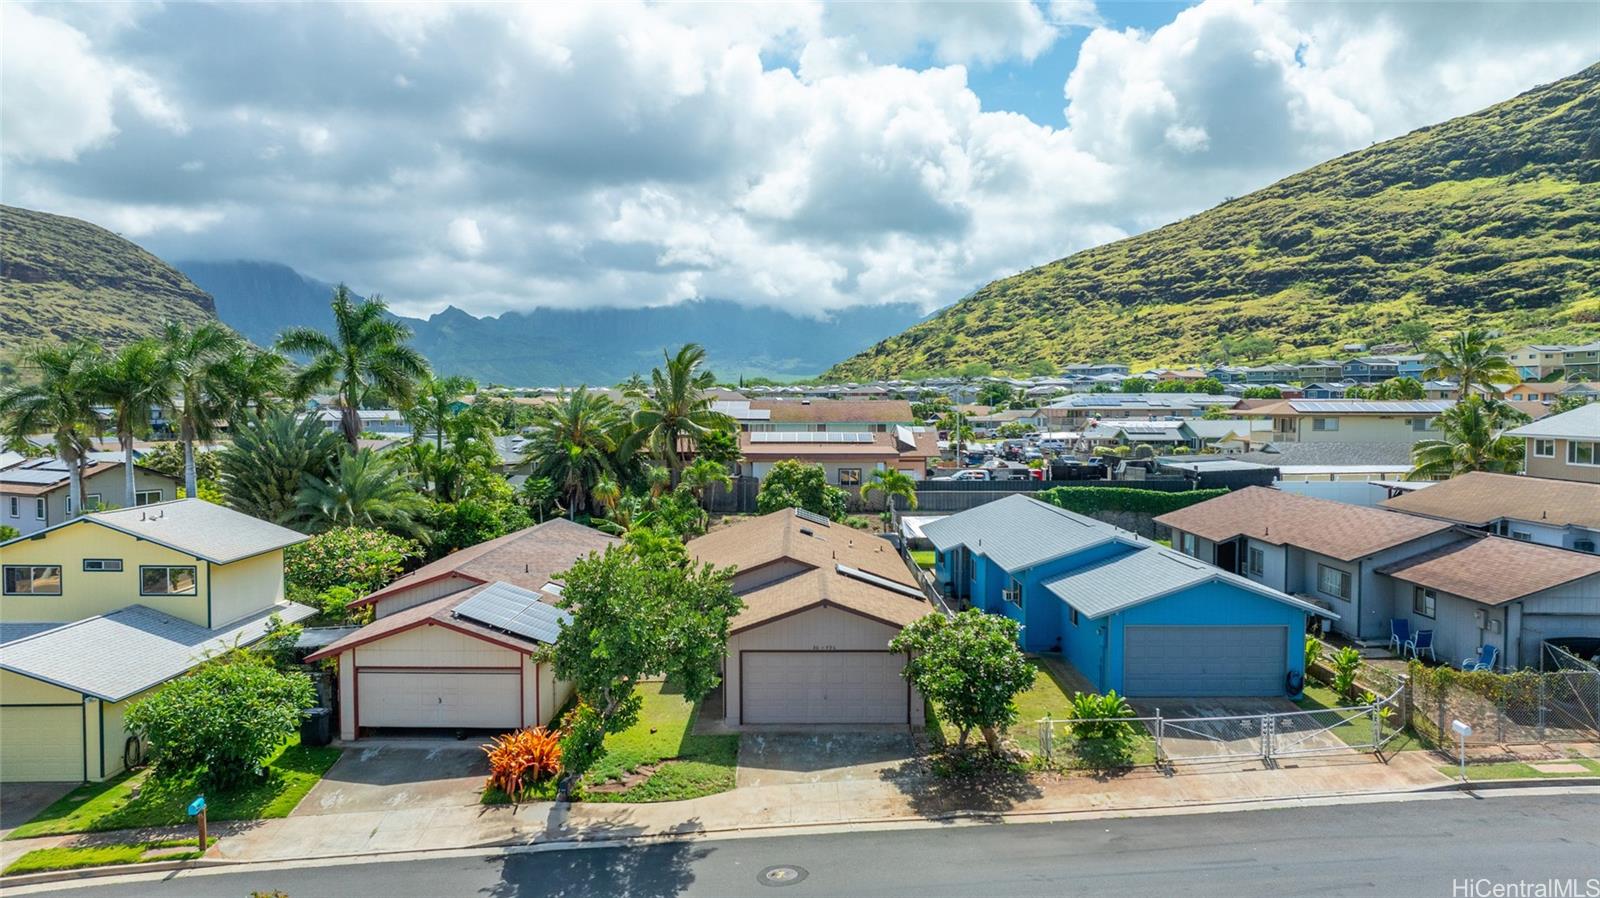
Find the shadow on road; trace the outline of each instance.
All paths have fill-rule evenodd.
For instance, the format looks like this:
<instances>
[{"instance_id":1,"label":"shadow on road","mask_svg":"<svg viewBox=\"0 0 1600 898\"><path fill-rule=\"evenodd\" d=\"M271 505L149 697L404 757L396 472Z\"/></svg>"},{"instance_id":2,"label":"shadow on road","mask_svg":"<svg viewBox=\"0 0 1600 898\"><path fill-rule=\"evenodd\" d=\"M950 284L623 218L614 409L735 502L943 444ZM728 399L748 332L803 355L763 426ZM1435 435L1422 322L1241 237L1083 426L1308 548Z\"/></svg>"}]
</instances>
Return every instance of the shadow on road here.
<instances>
[{"instance_id":1,"label":"shadow on road","mask_svg":"<svg viewBox=\"0 0 1600 898\"><path fill-rule=\"evenodd\" d=\"M536 895L554 898L590 898L594 896L637 896L641 898L672 898L683 893L694 881L692 865L706 859L716 849L685 843L673 843L624 849L571 850L513 855L508 857L483 859L486 864L502 865L500 880L495 886L479 890L479 894L502 898L531 898Z\"/></svg>"}]
</instances>

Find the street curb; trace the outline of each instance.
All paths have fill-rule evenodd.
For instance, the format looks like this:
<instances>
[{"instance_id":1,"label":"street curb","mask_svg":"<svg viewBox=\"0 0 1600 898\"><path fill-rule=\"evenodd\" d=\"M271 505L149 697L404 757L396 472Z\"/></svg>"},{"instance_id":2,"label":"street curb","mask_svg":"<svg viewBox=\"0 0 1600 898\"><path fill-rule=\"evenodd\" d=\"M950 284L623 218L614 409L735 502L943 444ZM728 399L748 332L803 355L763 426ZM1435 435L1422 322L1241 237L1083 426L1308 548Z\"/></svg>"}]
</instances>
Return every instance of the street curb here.
<instances>
[{"instance_id":1,"label":"street curb","mask_svg":"<svg viewBox=\"0 0 1600 898\"><path fill-rule=\"evenodd\" d=\"M140 873L289 864L299 861L336 861L346 859L512 848L558 850L560 845L592 847L662 843L777 830L799 831L870 825L988 822L1050 817L1104 818L1189 810L1195 813L1256 805L1336 799L1367 799L1488 790L1544 787L1549 788L1600 787L1600 778L1587 778L1489 780L1464 784L1457 782L1395 790L1313 793L1290 796L1230 799L1206 802L1121 807L998 812L958 811L929 816L862 818L794 824L760 824L679 832L649 833L619 838L581 835L529 840L500 840L476 845L352 852L287 858L247 859L210 858L86 868L0 877L0 886L7 887L61 882Z\"/></svg>"}]
</instances>

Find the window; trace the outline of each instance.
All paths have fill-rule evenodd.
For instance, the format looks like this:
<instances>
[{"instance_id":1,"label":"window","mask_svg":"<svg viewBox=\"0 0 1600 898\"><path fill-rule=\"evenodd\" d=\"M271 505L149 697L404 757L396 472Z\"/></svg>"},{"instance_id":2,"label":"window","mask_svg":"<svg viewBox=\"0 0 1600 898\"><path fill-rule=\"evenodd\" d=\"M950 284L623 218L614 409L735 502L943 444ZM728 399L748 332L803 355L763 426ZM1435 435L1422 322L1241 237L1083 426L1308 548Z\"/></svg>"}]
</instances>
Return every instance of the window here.
<instances>
[{"instance_id":1,"label":"window","mask_svg":"<svg viewBox=\"0 0 1600 898\"><path fill-rule=\"evenodd\" d=\"M1264 570L1264 552L1261 548L1255 547L1250 547L1247 551L1247 560L1249 573L1259 575L1263 574Z\"/></svg>"},{"instance_id":2,"label":"window","mask_svg":"<svg viewBox=\"0 0 1600 898\"><path fill-rule=\"evenodd\" d=\"M1195 558L1196 555L1196 539L1194 535L1190 533L1182 533L1180 537L1180 551L1185 554Z\"/></svg>"},{"instance_id":3,"label":"window","mask_svg":"<svg viewBox=\"0 0 1600 898\"><path fill-rule=\"evenodd\" d=\"M1410 419L1411 429L1415 432L1428 431L1431 427L1433 418L1414 418Z\"/></svg>"},{"instance_id":4,"label":"window","mask_svg":"<svg viewBox=\"0 0 1600 898\"><path fill-rule=\"evenodd\" d=\"M1555 441L1547 439L1535 439L1533 446L1533 453L1536 457L1553 458L1555 455Z\"/></svg>"},{"instance_id":5,"label":"window","mask_svg":"<svg viewBox=\"0 0 1600 898\"><path fill-rule=\"evenodd\" d=\"M1509 536L1514 540L1529 542L1531 542L1533 538L1531 532L1512 530Z\"/></svg>"},{"instance_id":6,"label":"window","mask_svg":"<svg viewBox=\"0 0 1600 898\"><path fill-rule=\"evenodd\" d=\"M1011 578L1009 588L1003 590L1002 595L1003 600L1018 607L1022 606L1022 587L1020 582L1015 578Z\"/></svg>"},{"instance_id":7,"label":"window","mask_svg":"<svg viewBox=\"0 0 1600 898\"><path fill-rule=\"evenodd\" d=\"M1568 441L1567 463L1575 465L1600 465L1600 443L1593 442Z\"/></svg>"},{"instance_id":8,"label":"window","mask_svg":"<svg viewBox=\"0 0 1600 898\"><path fill-rule=\"evenodd\" d=\"M100 508L102 500L102 495L98 493L90 493L85 495L83 507L85 511L92 511Z\"/></svg>"},{"instance_id":9,"label":"window","mask_svg":"<svg viewBox=\"0 0 1600 898\"><path fill-rule=\"evenodd\" d=\"M35 515L37 520L47 520L47 507L45 498L40 497L35 499Z\"/></svg>"},{"instance_id":10,"label":"window","mask_svg":"<svg viewBox=\"0 0 1600 898\"><path fill-rule=\"evenodd\" d=\"M62 569L59 565L5 565L4 570L4 595L61 595Z\"/></svg>"},{"instance_id":11,"label":"window","mask_svg":"<svg viewBox=\"0 0 1600 898\"><path fill-rule=\"evenodd\" d=\"M1336 418L1313 418L1312 423L1312 431L1331 432L1339 430L1339 420Z\"/></svg>"},{"instance_id":12,"label":"window","mask_svg":"<svg viewBox=\"0 0 1600 898\"><path fill-rule=\"evenodd\" d=\"M195 595L197 591L196 582L196 569L192 566L140 566L140 594L148 596L177 595Z\"/></svg>"},{"instance_id":13,"label":"window","mask_svg":"<svg viewBox=\"0 0 1600 898\"><path fill-rule=\"evenodd\" d=\"M160 489L152 490L137 490L135 494L135 506L142 506L163 501L163 491Z\"/></svg>"},{"instance_id":14,"label":"window","mask_svg":"<svg viewBox=\"0 0 1600 898\"><path fill-rule=\"evenodd\" d=\"M1070 624L1075 627L1079 626L1080 616L1078 609L1074 608L1070 608Z\"/></svg>"},{"instance_id":15,"label":"window","mask_svg":"<svg viewBox=\"0 0 1600 898\"><path fill-rule=\"evenodd\" d=\"M123 559L101 558L85 558L81 566L84 572L121 572L123 568Z\"/></svg>"},{"instance_id":16,"label":"window","mask_svg":"<svg viewBox=\"0 0 1600 898\"><path fill-rule=\"evenodd\" d=\"M845 486L858 487L861 482L861 468L840 468L838 471L838 482L840 486Z\"/></svg>"},{"instance_id":17,"label":"window","mask_svg":"<svg viewBox=\"0 0 1600 898\"><path fill-rule=\"evenodd\" d=\"M1318 564L1318 590L1322 593L1344 599L1349 599L1351 595L1351 577L1347 571Z\"/></svg>"},{"instance_id":18,"label":"window","mask_svg":"<svg viewBox=\"0 0 1600 898\"><path fill-rule=\"evenodd\" d=\"M18 497L9 497L9 516L12 518L20 518L20 501Z\"/></svg>"},{"instance_id":19,"label":"window","mask_svg":"<svg viewBox=\"0 0 1600 898\"><path fill-rule=\"evenodd\" d=\"M1434 590L1418 586L1414 587L1413 612L1418 615L1429 618L1434 618L1436 614L1436 600L1437 596Z\"/></svg>"}]
</instances>

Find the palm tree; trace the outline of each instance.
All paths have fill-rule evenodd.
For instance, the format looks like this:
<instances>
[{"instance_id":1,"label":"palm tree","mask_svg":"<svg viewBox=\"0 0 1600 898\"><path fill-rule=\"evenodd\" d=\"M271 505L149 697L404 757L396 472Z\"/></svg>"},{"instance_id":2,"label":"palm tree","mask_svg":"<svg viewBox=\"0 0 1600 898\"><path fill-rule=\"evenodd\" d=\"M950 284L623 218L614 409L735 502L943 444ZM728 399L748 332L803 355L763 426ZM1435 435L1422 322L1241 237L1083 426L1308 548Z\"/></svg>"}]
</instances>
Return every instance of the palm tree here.
<instances>
[{"instance_id":1,"label":"palm tree","mask_svg":"<svg viewBox=\"0 0 1600 898\"><path fill-rule=\"evenodd\" d=\"M591 489L591 495L595 503L609 513L615 509L623 494L617 482L606 475L602 475Z\"/></svg>"},{"instance_id":2,"label":"palm tree","mask_svg":"<svg viewBox=\"0 0 1600 898\"><path fill-rule=\"evenodd\" d=\"M186 496L197 496L197 478L194 459L194 444L197 439L209 442L214 437L217 426L229 410L228 387L228 361L239 344L239 337L219 323L210 322L188 329L176 323L168 324L161 338L162 382L167 388L161 402L178 418L180 440L184 450L184 471Z\"/></svg>"},{"instance_id":3,"label":"palm tree","mask_svg":"<svg viewBox=\"0 0 1600 898\"><path fill-rule=\"evenodd\" d=\"M287 369L288 359L273 350L261 350L240 343L223 359L220 390L224 413L230 423L248 417L260 417L281 406L289 385Z\"/></svg>"},{"instance_id":4,"label":"palm tree","mask_svg":"<svg viewBox=\"0 0 1600 898\"><path fill-rule=\"evenodd\" d=\"M476 393L476 385L471 379L455 376L441 378L430 375L426 377L417 385L412 403L406 410L407 421L413 426L414 440L431 431L435 436L435 450L443 451L445 430L452 419L463 413L455 408L464 394ZM477 411L478 407L474 405L466 411Z\"/></svg>"},{"instance_id":5,"label":"palm tree","mask_svg":"<svg viewBox=\"0 0 1600 898\"><path fill-rule=\"evenodd\" d=\"M873 491L883 492L887 506L893 507L895 497L904 499L906 508L915 510L918 504L916 482L910 475L898 470L881 468L873 471L872 475L859 487L863 500Z\"/></svg>"},{"instance_id":6,"label":"palm tree","mask_svg":"<svg viewBox=\"0 0 1600 898\"><path fill-rule=\"evenodd\" d=\"M331 302L335 325L333 337L308 327L290 328L280 335L277 344L282 351L311 358L295 381L295 394L302 397L333 384L340 398L342 431L349 446L354 450L361 432L359 409L362 401L370 396L381 397L400 406L410 405L417 381L429 373L425 358L407 343L412 334L409 328L387 315L387 305L377 296L358 303L343 283L335 289Z\"/></svg>"},{"instance_id":7,"label":"palm tree","mask_svg":"<svg viewBox=\"0 0 1600 898\"><path fill-rule=\"evenodd\" d=\"M19 441L31 434L48 432L52 435L57 455L69 467L69 502L75 514L82 511L82 464L91 434L100 432L104 422L95 407L97 377L96 370L100 363L100 351L90 343L80 342L67 345L41 345L22 350L18 366L25 371L31 369L34 376L0 393L0 421L4 421L9 435Z\"/></svg>"},{"instance_id":8,"label":"palm tree","mask_svg":"<svg viewBox=\"0 0 1600 898\"><path fill-rule=\"evenodd\" d=\"M569 517L588 507L588 499L595 484L603 477L615 479L619 442L630 439L620 433L619 423L626 420L618 406L603 393L592 393L585 386L569 393L564 393L554 402L537 407L533 433L527 455L534 476L548 478L567 497Z\"/></svg>"},{"instance_id":9,"label":"palm tree","mask_svg":"<svg viewBox=\"0 0 1600 898\"><path fill-rule=\"evenodd\" d=\"M668 465L671 485L677 486L682 466L680 443L684 437L694 438L710 430L729 425L731 419L713 409L708 390L715 386L714 373L700 368L706 357L705 349L692 343L681 347L674 356L663 353L665 368L653 368L649 391L630 394L640 403L632 418L634 426L645 434L654 454Z\"/></svg>"},{"instance_id":10,"label":"palm tree","mask_svg":"<svg viewBox=\"0 0 1600 898\"><path fill-rule=\"evenodd\" d=\"M1526 421L1527 417L1503 402L1473 394L1464 398L1437 417L1443 438L1418 441L1412 448L1413 469L1404 476L1408 480L1428 480L1475 471L1515 473L1521 469L1525 441L1504 435L1503 431L1509 426Z\"/></svg>"},{"instance_id":11,"label":"palm tree","mask_svg":"<svg viewBox=\"0 0 1600 898\"><path fill-rule=\"evenodd\" d=\"M1504 357L1502 348L1493 340L1488 330L1474 326L1463 329L1442 346L1429 350L1424 361L1429 366L1424 373L1425 379L1447 379L1457 381L1462 398L1469 396L1474 385L1483 385L1497 399L1501 394L1496 384L1520 382L1521 378L1515 367Z\"/></svg>"},{"instance_id":12,"label":"palm tree","mask_svg":"<svg viewBox=\"0 0 1600 898\"><path fill-rule=\"evenodd\" d=\"M734 483L725 466L709 459L698 459L684 470L682 475L681 486L689 490L702 510L702 527L709 518L709 510L705 505L706 493L713 484L719 484L725 489L731 489Z\"/></svg>"},{"instance_id":13,"label":"palm tree","mask_svg":"<svg viewBox=\"0 0 1600 898\"><path fill-rule=\"evenodd\" d=\"M306 476L297 497L302 524L315 533L338 527L374 527L421 539L425 534L418 519L426 511L427 503L400 473L391 458L374 453L370 448L341 456L333 465L327 477Z\"/></svg>"},{"instance_id":14,"label":"palm tree","mask_svg":"<svg viewBox=\"0 0 1600 898\"><path fill-rule=\"evenodd\" d=\"M142 340L127 345L95 368L93 391L96 400L110 406L111 418L123 454L125 501L131 505L136 500L134 453L134 439L148 431L151 408L163 404L170 388L163 363L160 345L152 340Z\"/></svg>"},{"instance_id":15,"label":"palm tree","mask_svg":"<svg viewBox=\"0 0 1600 898\"><path fill-rule=\"evenodd\" d=\"M293 414L279 411L262 416L245 416L234 426L232 444L219 453L221 489L229 506L246 514L286 526L294 524L300 516L299 494L307 477L327 478L334 461L344 449L343 438L328 429L314 416L297 417Z\"/></svg>"}]
</instances>

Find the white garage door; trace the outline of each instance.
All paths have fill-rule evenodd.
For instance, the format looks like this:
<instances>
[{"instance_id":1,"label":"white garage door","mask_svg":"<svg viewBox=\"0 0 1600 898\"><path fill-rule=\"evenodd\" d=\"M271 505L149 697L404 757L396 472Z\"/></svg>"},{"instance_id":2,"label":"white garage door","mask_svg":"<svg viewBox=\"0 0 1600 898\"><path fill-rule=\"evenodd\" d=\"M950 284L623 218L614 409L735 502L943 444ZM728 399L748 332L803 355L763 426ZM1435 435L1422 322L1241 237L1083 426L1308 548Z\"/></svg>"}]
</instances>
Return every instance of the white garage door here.
<instances>
[{"instance_id":1,"label":"white garage door","mask_svg":"<svg viewBox=\"0 0 1600 898\"><path fill-rule=\"evenodd\" d=\"M741 653L742 722L749 724L817 723L908 723L909 684L900 676L905 656L887 652L767 652L747 651Z\"/></svg>"},{"instance_id":2,"label":"white garage door","mask_svg":"<svg viewBox=\"0 0 1600 898\"><path fill-rule=\"evenodd\" d=\"M79 707L40 707L11 706L0 709L0 782L78 782L84 778L83 751L83 710Z\"/></svg>"},{"instance_id":3,"label":"white garage door","mask_svg":"<svg viewBox=\"0 0 1600 898\"><path fill-rule=\"evenodd\" d=\"M503 671L382 671L360 670L358 674L359 725L365 727L514 728L521 724L521 699L519 675L515 672Z\"/></svg>"},{"instance_id":4,"label":"white garage door","mask_svg":"<svg viewBox=\"0 0 1600 898\"><path fill-rule=\"evenodd\" d=\"M1285 692L1287 634L1285 627L1179 627L1131 626L1124 631L1124 685L1127 696L1262 696L1281 695Z\"/></svg>"}]
</instances>

